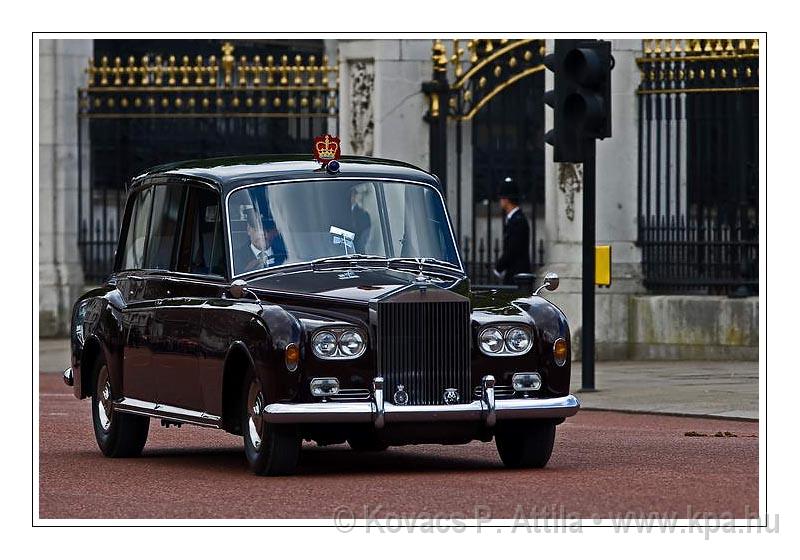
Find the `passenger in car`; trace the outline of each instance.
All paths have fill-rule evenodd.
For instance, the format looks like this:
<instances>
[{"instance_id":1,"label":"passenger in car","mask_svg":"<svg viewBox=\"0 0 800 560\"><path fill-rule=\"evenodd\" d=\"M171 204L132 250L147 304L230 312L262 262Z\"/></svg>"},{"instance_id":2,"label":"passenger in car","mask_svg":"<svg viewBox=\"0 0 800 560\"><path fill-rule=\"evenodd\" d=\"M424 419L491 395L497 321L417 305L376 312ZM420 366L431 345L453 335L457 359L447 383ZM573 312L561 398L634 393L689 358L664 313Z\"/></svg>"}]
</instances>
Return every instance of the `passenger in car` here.
<instances>
[{"instance_id":1,"label":"passenger in car","mask_svg":"<svg viewBox=\"0 0 800 560\"><path fill-rule=\"evenodd\" d=\"M253 209L246 211L247 230L248 238L247 242L236 249L235 258L236 274L277 266L283 263L287 257L285 245L281 236L276 227L274 220L268 218L262 220L260 215Z\"/></svg>"}]
</instances>

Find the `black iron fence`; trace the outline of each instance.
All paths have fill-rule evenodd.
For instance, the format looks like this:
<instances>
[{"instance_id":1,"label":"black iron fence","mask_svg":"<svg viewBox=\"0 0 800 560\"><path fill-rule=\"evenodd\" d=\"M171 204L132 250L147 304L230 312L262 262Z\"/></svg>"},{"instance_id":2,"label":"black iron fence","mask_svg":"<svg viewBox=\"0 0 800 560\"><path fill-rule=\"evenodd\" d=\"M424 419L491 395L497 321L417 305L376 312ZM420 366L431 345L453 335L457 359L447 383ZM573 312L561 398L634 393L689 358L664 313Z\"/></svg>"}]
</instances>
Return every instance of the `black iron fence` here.
<instances>
[{"instance_id":1,"label":"black iron fence","mask_svg":"<svg viewBox=\"0 0 800 560\"><path fill-rule=\"evenodd\" d=\"M653 291L669 293L693 292L738 295L756 294L758 290L758 40L696 39L692 40L649 40L643 42L643 56L637 60L642 75L639 89L638 238L642 251L644 285Z\"/></svg>"},{"instance_id":2,"label":"black iron fence","mask_svg":"<svg viewBox=\"0 0 800 560\"><path fill-rule=\"evenodd\" d=\"M757 219L738 211L735 216L720 217L716 208L704 208L698 217L675 216L645 219L640 232L640 242L643 253L643 273L649 288L667 292L683 292L701 290L711 293L725 293L733 295L750 295L758 292L758 244Z\"/></svg>"},{"instance_id":3,"label":"black iron fence","mask_svg":"<svg viewBox=\"0 0 800 560\"><path fill-rule=\"evenodd\" d=\"M318 134L335 130L338 111L338 67L323 56L321 41L313 55L314 44L304 44L305 55L256 54L259 44L246 44L242 56L234 57L234 44L221 44L221 55L167 56L152 54L137 57L104 56L89 62L87 87L79 89L79 162L78 210L80 227L78 241L86 282L97 283L111 272L125 197L125 182L149 167L167 162L227 155L308 152L311 139ZM167 43L173 48L197 48L207 54L209 46L204 42L196 45L190 41L174 41Z\"/></svg>"}]
</instances>

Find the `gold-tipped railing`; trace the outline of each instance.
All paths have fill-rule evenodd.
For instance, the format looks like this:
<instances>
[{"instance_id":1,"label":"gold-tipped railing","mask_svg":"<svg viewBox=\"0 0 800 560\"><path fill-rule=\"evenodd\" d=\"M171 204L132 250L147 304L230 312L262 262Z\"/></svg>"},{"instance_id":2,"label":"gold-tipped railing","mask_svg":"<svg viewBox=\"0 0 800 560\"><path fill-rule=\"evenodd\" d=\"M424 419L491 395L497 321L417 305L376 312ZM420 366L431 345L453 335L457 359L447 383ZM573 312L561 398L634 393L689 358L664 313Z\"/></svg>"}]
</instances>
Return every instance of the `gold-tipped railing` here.
<instances>
[{"instance_id":1,"label":"gold-tipped railing","mask_svg":"<svg viewBox=\"0 0 800 560\"><path fill-rule=\"evenodd\" d=\"M86 70L88 86L79 90L81 114L88 117L189 117L232 113L241 116L296 116L299 112L306 116L332 116L338 113L338 66L326 57L293 55L234 57L234 44L224 43L220 57L187 56L124 57L91 59Z\"/></svg>"},{"instance_id":2,"label":"gold-tipped railing","mask_svg":"<svg viewBox=\"0 0 800 560\"><path fill-rule=\"evenodd\" d=\"M746 39L646 39L642 41L642 55L637 60L641 75L638 93L646 95L677 92L688 93L702 93L748 91L758 91L759 45L758 39L748 38Z\"/></svg>"}]
</instances>

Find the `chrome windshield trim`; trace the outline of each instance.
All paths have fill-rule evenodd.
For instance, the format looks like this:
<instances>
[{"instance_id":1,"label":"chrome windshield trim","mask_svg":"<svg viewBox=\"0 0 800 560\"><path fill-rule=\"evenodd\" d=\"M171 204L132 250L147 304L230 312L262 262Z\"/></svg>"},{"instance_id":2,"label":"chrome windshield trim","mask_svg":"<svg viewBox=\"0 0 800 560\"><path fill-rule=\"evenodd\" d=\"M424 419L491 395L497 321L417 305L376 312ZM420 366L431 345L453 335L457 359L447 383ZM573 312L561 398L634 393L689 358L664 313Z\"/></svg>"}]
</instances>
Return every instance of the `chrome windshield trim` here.
<instances>
[{"instance_id":1,"label":"chrome windshield trim","mask_svg":"<svg viewBox=\"0 0 800 560\"><path fill-rule=\"evenodd\" d=\"M305 264L311 264L314 260L300 261L259 270L236 274L234 272L232 237L229 209L229 200L232 194L241 190L256 187L280 184L313 182L318 181L349 181L347 180L389 182L418 185L432 188L439 196L443 208L458 262L458 271L466 276L466 273L452 225L448 209L440 189L432 183L398 178L367 176L330 176L319 177L262 181L240 186L230 190L225 196L223 213L225 218L225 231L227 235L227 246L228 250L227 265L231 274L231 280L256 272L264 273Z\"/></svg>"}]
</instances>

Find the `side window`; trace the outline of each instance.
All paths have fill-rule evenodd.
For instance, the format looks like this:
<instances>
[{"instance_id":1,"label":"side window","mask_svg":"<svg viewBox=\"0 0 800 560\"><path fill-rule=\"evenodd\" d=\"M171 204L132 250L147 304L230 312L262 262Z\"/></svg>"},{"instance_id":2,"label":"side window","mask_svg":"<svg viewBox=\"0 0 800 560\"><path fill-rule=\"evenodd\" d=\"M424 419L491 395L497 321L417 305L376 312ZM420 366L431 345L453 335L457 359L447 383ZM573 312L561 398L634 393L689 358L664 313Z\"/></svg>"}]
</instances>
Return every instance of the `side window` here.
<instances>
[{"instance_id":1,"label":"side window","mask_svg":"<svg viewBox=\"0 0 800 560\"><path fill-rule=\"evenodd\" d=\"M182 272L201 274L225 275L225 260L224 239L218 194L210 190L197 187L189 187L187 191L187 198L185 216L178 254L177 271Z\"/></svg>"},{"instance_id":2,"label":"side window","mask_svg":"<svg viewBox=\"0 0 800 560\"><path fill-rule=\"evenodd\" d=\"M179 231L180 212L183 200L184 186L154 186L152 215L149 239L147 245L147 253L145 261L147 269L172 270L172 258Z\"/></svg>"},{"instance_id":3,"label":"side window","mask_svg":"<svg viewBox=\"0 0 800 560\"><path fill-rule=\"evenodd\" d=\"M130 215L121 266L122 270L139 269L144 268L144 254L146 242L147 231L151 212L152 202L152 188L147 188L136 195L133 208Z\"/></svg>"}]
</instances>

